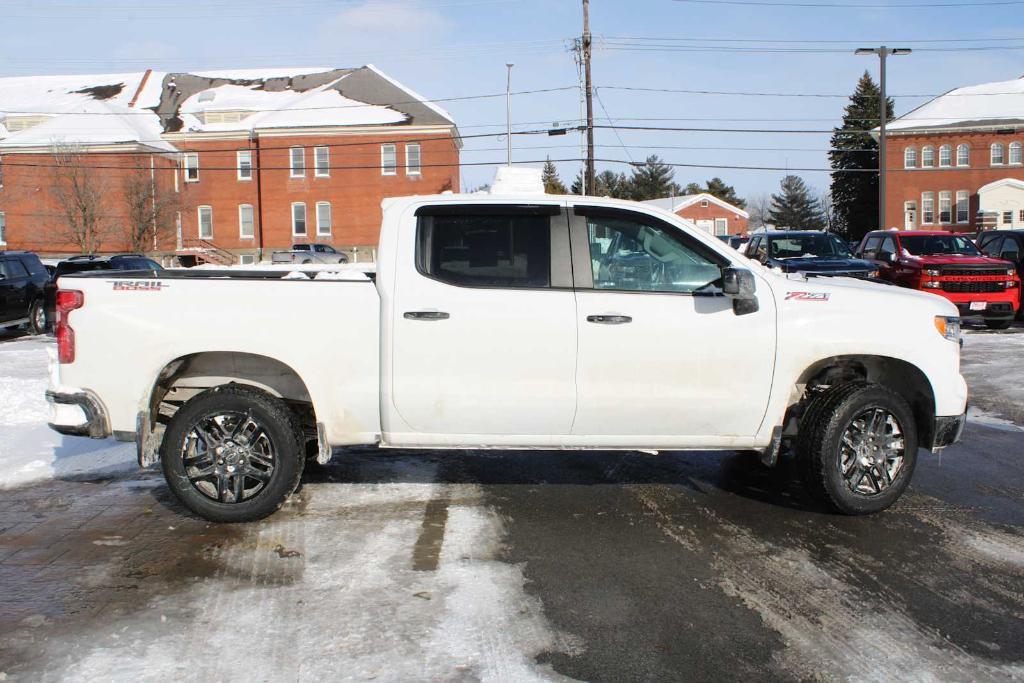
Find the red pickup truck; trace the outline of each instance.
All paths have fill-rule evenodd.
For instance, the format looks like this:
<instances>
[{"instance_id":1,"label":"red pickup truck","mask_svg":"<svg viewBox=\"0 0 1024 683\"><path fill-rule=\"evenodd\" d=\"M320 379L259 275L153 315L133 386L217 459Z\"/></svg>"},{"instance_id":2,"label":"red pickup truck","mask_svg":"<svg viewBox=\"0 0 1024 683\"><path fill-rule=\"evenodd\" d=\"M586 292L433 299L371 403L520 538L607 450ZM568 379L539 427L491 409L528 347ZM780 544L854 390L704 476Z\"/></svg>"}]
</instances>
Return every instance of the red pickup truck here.
<instances>
[{"instance_id":1,"label":"red pickup truck","mask_svg":"<svg viewBox=\"0 0 1024 683\"><path fill-rule=\"evenodd\" d=\"M983 255L973 243L964 236L942 231L873 231L864 236L856 252L860 258L874 262L878 267L880 278L901 286L932 292L945 297L957 306L962 317L981 317L990 329L1004 329L1010 326L1020 305L1020 279L1012 263Z\"/></svg>"}]
</instances>

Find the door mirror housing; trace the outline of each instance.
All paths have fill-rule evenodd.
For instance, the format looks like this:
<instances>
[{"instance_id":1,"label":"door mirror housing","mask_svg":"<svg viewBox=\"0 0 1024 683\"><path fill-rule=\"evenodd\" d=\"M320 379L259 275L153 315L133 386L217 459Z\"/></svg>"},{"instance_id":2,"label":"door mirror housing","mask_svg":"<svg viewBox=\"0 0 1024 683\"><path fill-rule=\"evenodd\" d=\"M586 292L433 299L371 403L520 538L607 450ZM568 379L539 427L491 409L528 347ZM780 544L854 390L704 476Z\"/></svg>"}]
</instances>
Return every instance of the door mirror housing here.
<instances>
[{"instance_id":1,"label":"door mirror housing","mask_svg":"<svg viewBox=\"0 0 1024 683\"><path fill-rule=\"evenodd\" d=\"M722 290L724 294L733 300L733 307L736 315L743 315L755 312L759 309L756 293L756 281L752 271L740 268L727 267L722 269Z\"/></svg>"},{"instance_id":2,"label":"door mirror housing","mask_svg":"<svg viewBox=\"0 0 1024 683\"><path fill-rule=\"evenodd\" d=\"M880 250L877 253L877 259L888 263L892 263L896 261L896 254L886 251Z\"/></svg>"}]
</instances>

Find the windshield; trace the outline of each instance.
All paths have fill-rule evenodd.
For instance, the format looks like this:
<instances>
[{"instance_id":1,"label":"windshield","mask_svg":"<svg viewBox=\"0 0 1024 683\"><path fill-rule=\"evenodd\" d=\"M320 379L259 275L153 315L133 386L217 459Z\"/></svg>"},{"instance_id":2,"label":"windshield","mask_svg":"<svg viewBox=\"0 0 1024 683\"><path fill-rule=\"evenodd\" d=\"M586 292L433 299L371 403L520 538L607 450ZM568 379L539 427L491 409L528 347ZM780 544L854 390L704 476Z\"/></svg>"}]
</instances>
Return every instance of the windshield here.
<instances>
[{"instance_id":1,"label":"windshield","mask_svg":"<svg viewBox=\"0 0 1024 683\"><path fill-rule=\"evenodd\" d=\"M804 235L789 235L771 238L769 244L769 254L771 258L779 259L821 257L853 257L847 245L835 235L815 232Z\"/></svg>"},{"instance_id":2,"label":"windshield","mask_svg":"<svg viewBox=\"0 0 1024 683\"><path fill-rule=\"evenodd\" d=\"M956 235L905 235L900 237L903 249L913 255L980 255L979 250L966 238Z\"/></svg>"}]
</instances>

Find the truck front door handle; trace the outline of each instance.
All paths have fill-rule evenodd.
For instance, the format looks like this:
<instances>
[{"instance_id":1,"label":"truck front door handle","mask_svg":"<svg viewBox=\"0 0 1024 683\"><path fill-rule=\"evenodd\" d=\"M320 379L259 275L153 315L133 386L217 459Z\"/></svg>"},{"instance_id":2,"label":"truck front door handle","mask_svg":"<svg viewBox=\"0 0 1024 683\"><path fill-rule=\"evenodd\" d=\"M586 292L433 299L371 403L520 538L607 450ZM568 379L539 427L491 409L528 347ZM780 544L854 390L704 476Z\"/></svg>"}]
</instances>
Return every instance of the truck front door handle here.
<instances>
[{"instance_id":1,"label":"truck front door handle","mask_svg":"<svg viewBox=\"0 0 1024 683\"><path fill-rule=\"evenodd\" d=\"M412 311L404 313L404 318L412 320L421 320L432 321L449 319L450 315L446 312L436 311Z\"/></svg>"},{"instance_id":2,"label":"truck front door handle","mask_svg":"<svg viewBox=\"0 0 1024 683\"><path fill-rule=\"evenodd\" d=\"M630 323L633 319L629 316L623 315L590 315L585 319L589 322L600 324L615 325Z\"/></svg>"}]
</instances>

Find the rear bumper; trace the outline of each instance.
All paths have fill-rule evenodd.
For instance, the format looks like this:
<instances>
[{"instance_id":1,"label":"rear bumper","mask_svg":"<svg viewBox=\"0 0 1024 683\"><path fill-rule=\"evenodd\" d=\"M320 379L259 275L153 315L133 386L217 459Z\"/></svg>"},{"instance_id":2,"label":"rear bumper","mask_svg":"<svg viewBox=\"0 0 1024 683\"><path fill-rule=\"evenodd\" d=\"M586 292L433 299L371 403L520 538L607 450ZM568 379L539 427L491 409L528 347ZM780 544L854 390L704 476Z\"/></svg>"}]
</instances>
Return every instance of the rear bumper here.
<instances>
[{"instance_id":1,"label":"rear bumper","mask_svg":"<svg viewBox=\"0 0 1024 683\"><path fill-rule=\"evenodd\" d=\"M933 452L953 444L960 440L964 428L966 423L967 414L966 409L963 414L955 416L937 416L934 420L932 435L931 444L922 444L927 448Z\"/></svg>"},{"instance_id":2,"label":"rear bumper","mask_svg":"<svg viewBox=\"0 0 1024 683\"><path fill-rule=\"evenodd\" d=\"M100 439L110 435L107 418L100 403L86 393L65 393L48 390L45 395L51 407L48 426L59 433L71 436L83 436Z\"/></svg>"}]
</instances>

